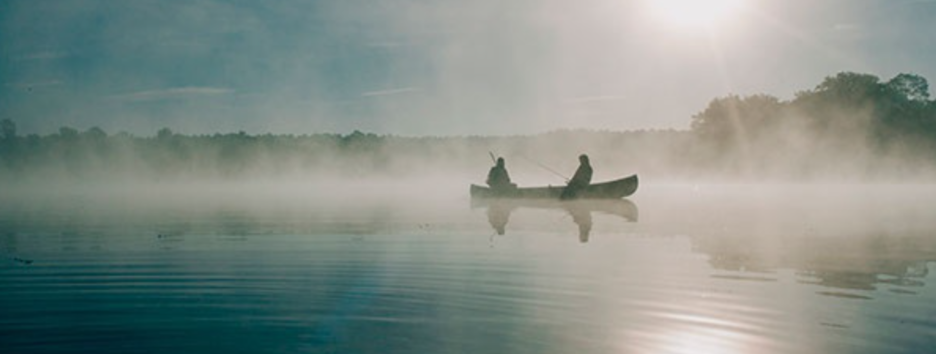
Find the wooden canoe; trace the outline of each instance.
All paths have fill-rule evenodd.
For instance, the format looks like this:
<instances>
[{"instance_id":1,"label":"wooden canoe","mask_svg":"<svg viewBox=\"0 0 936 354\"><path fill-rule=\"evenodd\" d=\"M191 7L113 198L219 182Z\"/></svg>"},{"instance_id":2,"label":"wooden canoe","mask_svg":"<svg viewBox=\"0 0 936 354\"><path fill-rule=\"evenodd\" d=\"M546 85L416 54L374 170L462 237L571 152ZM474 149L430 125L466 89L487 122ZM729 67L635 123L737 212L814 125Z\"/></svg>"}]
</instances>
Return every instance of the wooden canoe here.
<instances>
[{"instance_id":1,"label":"wooden canoe","mask_svg":"<svg viewBox=\"0 0 936 354\"><path fill-rule=\"evenodd\" d=\"M470 194L472 198L503 198L524 199L528 198L533 199L559 199L566 186L527 187L525 188L515 188L503 190L494 190L488 187L472 184L470 187ZM577 199L619 199L632 195L636 190L638 186L638 178L636 174L632 176L605 182L591 184L577 193Z\"/></svg>"}]
</instances>

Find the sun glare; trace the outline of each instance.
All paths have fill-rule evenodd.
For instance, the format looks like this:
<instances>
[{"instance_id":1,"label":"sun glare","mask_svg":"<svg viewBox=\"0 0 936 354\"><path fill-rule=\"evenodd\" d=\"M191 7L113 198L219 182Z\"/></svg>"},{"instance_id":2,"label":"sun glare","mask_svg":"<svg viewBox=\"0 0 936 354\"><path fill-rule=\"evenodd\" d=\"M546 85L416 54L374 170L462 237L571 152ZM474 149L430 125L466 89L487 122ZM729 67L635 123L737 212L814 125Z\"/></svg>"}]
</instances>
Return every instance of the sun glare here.
<instances>
[{"instance_id":1,"label":"sun glare","mask_svg":"<svg viewBox=\"0 0 936 354\"><path fill-rule=\"evenodd\" d=\"M743 0L648 0L650 9L654 16L674 27L694 28L703 27L711 28L730 20L733 15L735 15L743 4Z\"/></svg>"}]
</instances>

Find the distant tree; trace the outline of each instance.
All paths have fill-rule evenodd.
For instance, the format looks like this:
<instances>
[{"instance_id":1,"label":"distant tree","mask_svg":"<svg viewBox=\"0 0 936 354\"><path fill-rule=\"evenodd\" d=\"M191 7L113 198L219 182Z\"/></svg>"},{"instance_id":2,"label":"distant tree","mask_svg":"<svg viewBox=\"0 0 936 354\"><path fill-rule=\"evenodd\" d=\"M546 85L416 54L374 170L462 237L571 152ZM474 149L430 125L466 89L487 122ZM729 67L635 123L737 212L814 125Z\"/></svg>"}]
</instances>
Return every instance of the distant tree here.
<instances>
[{"instance_id":1,"label":"distant tree","mask_svg":"<svg viewBox=\"0 0 936 354\"><path fill-rule=\"evenodd\" d=\"M358 130L354 130L351 134L346 135L340 138L340 146L347 151L344 152L352 152L371 151L384 140L373 133L364 133Z\"/></svg>"},{"instance_id":2,"label":"distant tree","mask_svg":"<svg viewBox=\"0 0 936 354\"><path fill-rule=\"evenodd\" d=\"M22 157L19 154L19 144L16 140L16 126L10 119L3 119L0 123L0 171L7 169L15 169L19 161Z\"/></svg>"},{"instance_id":3,"label":"distant tree","mask_svg":"<svg viewBox=\"0 0 936 354\"><path fill-rule=\"evenodd\" d=\"M842 72L833 77L826 77L823 82L816 87L815 93L822 95L830 102L851 103L866 103L868 99L874 98L880 91L880 79L876 76L868 74L863 74L851 72Z\"/></svg>"},{"instance_id":4,"label":"distant tree","mask_svg":"<svg viewBox=\"0 0 936 354\"><path fill-rule=\"evenodd\" d=\"M878 77L873 75L848 72L843 72L833 76L826 77L814 90L799 92L790 104L791 109L804 124L804 133L815 134L814 138L820 140L829 139L842 142L848 140L863 139L868 132L874 121L880 120L882 107L878 104L886 94L886 90Z\"/></svg>"},{"instance_id":5,"label":"distant tree","mask_svg":"<svg viewBox=\"0 0 936 354\"><path fill-rule=\"evenodd\" d=\"M755 95L746 97L732 96L712 100L704 111L692 117L691 128L694 133L705 141L722 145L736 142L740 139L749 140L761 134L770 127L780 118L784 105L775 97L767 95Z\"/></svg>"},{"instance_id":6,"label":"distant tree","mask_svg":"<svg viewBox=\"0 0 936 354\"><path fill-rule=\"evenodd\" d=\"M90 128L82 134L90 140L97 141L101 141L107 138L107 134L99 127L95 126Z\"/></svg>"},{"instance_id":7,"label":"distant tree","mask_svg":"<svg viewBox=\"0 0 936 354\"><path fill-rule=\"evenodd\" d=\"M927 145L926 141L936 142L936 116L930 108L932 103L929 99L928 84L925 78L911 74L899 74L882 86L882 91L876 101L876 117L873 135L880 149L886 149L890 146L895 146L913 144L919 146Z\"/></svg>"},{"instance_id":8,"label":"distant tree","mask_svg":"<svg viewBox=\"0 0 936 354\"><path fill-rule=\"evenodd\" d=\"M914 101L926 101L930 98L928 83L924 77L912 74L901 73L886 83L886 86L895 92L902 94L907 100Z\"/></svg>"},{"instance_id":9,"label":"distant tree","mask_svg":"<svg viewBox=\"0 0 936 354\"><path fill-rule=\"evenodd\" d=\"M0 138L7 140L11 140L15 139L17 131L16 130L16 126L14 122L8 119L3 119L0 123Z\"/></svg>"},{"instance_id":10,"label":"distant tree","mask_svg":"<svg viewBox=\"0 0 936 354\"><path fill-rule=\"evenodd\" d=\"M156 137L160 140L166 140L170 138L174 135L173 131L167 127L165 127L159 130L158 131Z\"/></svg>"},{"instance_id":11,"label":"distant tree","mask_svg":"<svg viewBox=\"0 0 936 354\"><path fill-rule=\"evenodd\" d=\"M64 126L59 128L59 135L62 139L67 140L71 140L75 139L79 136L79 132L75 129L70 127Z\"/></svg>"}]
</instances>

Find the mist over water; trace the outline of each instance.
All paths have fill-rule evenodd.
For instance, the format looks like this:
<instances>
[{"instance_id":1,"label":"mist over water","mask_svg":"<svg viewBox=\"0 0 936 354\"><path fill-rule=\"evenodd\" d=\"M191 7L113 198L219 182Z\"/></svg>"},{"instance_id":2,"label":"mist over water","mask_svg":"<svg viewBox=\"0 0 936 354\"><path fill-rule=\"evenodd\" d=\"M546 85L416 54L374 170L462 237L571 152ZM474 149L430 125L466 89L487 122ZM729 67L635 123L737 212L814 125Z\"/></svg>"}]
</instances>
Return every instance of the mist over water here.
<instances>
[{"instance_id":1,"label":"mist over water","mask_svg":"<svg viewBox=\"0 0 936 354\"><path fill-rule=\"evenodd\" d=\"M102 352L122 352L131 347L166 350L281 352L639 352L920 352L932 347L933 270L936 265L936 228L927 212L936 206L936 189L928 185L644 184L633 197L619 201L628 207L622 214L593 201L572 208L561 204L509 207L503 234L498 235L488 205L473 205L463 182L429 178L411 183L396 181L330 181L326 183L197 185L144 192L137 190L22 197L4 194L0 220L0 279L5 285L0 330L8 334L5 346L17 352L68 352L91 346ZM588 223L588 237L581 237L583 219ZM574 213L586 210L588 219Z\"/></svg>"}]
</instances>

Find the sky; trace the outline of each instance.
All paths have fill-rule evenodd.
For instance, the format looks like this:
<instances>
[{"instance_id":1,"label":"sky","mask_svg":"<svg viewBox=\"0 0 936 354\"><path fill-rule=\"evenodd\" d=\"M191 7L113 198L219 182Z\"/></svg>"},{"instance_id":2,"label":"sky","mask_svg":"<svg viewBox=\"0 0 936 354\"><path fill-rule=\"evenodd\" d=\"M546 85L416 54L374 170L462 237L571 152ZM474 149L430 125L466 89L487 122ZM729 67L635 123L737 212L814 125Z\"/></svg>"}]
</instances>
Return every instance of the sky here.
<instances>
[{"instance_id":1,"label":"sky","mask_svg":"<svg viewBox=\"0 0 936 354\"><path fill-rule=\"evenodd\" d=\"M51 134L63 125L82 130L97 126L112 134L121 131L150 136L163 126L185 134L232 132L290 134L368 132L409 136L494 135L534 134L560 129L621 130L654 129L688 129L692 117L715 98L730 95L767 94L790 100L797 91L812 89L826 77L844 71L874 74L885 80L904 72L936 80L936 0L707 0L709 4L728 1L730 5L701 7L694 0L340 0L327 1L295 0L128 0L0 0L0 119L13 119L21 133Z\"/></svg>"}]
</instances>

